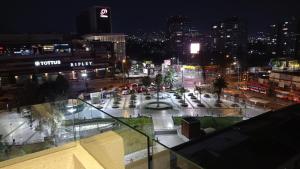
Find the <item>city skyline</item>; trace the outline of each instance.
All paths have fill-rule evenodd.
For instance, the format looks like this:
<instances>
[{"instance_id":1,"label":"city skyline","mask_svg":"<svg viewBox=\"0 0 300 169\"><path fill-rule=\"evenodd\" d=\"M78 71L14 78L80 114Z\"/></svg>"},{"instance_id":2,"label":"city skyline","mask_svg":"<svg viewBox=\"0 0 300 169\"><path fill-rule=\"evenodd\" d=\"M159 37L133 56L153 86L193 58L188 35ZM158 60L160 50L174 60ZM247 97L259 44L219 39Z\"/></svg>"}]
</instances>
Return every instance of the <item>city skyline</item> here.
<instances>
[{"instance_id":1,"label":"city skyline","mask_svg":"<svg viewBox=\"0 0 300 169\"><path fill-rule=\"evenodd\" d=\"M76 32L75 25L76 16L78 16L81 11L86 9L90 6L97 5L106 5L111 7L113 12L112 16L113 26L113 32L120 32L131 33L140 30L147 32L158 31L165 31L166 27L166 21L169 16L181 14L190 18L193 25L200 31L204 33L210 31L212 25L225 18L233 16L238 16L247 20L250 35L259 31L265 31L270 24L275 24L285 19L289 19L293 16L297 17L297 8L300 4L295 0L288 0L283 3L268 0L239 2L234 0L223 2L219 0L214 0L206 2L189 1L191 2L169 1L160 2L156 1L141 2L134 0L127 2L120 2L115 0L105 1L94 1L90 0L82 2L74 2L66 0L62 1L55 0L42 2L35 0L17 2L13 1L4 1L0 8L0 18L4 24L0 29L0 33L22 33L45 32Z\"/></svg>"}]
</instances>

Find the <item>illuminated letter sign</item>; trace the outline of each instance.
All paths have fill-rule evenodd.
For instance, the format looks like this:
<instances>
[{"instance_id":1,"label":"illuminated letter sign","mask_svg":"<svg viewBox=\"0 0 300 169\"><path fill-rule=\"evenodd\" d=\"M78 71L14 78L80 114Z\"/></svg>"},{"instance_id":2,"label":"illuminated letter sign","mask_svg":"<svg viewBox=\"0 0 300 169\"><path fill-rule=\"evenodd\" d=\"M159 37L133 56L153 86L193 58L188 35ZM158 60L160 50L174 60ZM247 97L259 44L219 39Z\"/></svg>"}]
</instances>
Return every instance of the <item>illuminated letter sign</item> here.
<instances>
[{"instance_id":1,"label":"illuminated letter sign","mask_svg":"<svg viewBox=\"0 0 300 169\"><path fill-rule=\"evenodd\" d=\"M72 62L70 63L70 67L79 67L92 66L93 62L91 61L86 61L82 62Z\"/></svg>"},{"instance_id":2,"label":"illuminated letter sign","mask_svg":"<svg viewBox=\"0 0 300 169\"><path fill-rule=\"evenodd\" d=\"M43 66L47 66L60 65L61 63L61 61L59 60L51 60L49 61L35 61L35 63L34 63L36 67Z\"/></svg>"},{"instance_id":3,"label":"illuminated letter sign","mask_svg":"<svg viewBox=\"0 0 300 169\"><path fill-rule=\"evenodd\" d=\"M108 9L104 8L102 9L101 9L100 13L100 17L103 18L108 18Z\"/></svg>"}]
</instances>

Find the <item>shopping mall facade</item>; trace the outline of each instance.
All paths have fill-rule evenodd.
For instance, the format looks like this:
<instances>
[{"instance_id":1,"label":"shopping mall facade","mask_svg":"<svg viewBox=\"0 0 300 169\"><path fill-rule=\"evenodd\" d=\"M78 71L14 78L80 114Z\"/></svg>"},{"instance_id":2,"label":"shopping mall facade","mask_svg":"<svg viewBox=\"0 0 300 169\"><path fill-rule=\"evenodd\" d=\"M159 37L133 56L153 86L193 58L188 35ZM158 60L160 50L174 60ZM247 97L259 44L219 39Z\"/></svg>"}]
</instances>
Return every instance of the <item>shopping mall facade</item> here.
<instances>
[{"instance_id":1,"label":"shopping mall facade","mask_svg":"<svg viewBox=\"0 0 300 169\"><path fill-rule=\"evenodd\" d=\"M0 72L1 82L5 84L11 81L21 81L30 78L34 75L39 78L50 78L52 75L55 76L59 73L63 74L70 79L75 79L83 77L97 78L101 78L113 75L116 67L116 63L121 60L126 56L125 51L125 34L117 34L107 33L105 34L88 34L81 36L76 36L57 34L24 34L14 35L12 34L0 35Z\"/></svg>"}]
</instances>

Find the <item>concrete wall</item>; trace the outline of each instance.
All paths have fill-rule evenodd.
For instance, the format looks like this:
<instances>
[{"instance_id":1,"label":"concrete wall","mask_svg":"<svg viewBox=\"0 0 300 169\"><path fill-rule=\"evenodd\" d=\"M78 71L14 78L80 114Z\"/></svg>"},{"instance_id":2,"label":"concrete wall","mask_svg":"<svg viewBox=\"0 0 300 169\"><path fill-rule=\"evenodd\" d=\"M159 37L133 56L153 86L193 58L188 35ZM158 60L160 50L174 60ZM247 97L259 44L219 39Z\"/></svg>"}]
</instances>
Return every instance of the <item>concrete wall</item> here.
<instances>
[{"instance_id":1,"label":"concrete wall","mask_svg":"<svg viewBox=\"0 0 300 169\"><path fill-rule=\"evenodd\" d=\"M90 154L96 160L105 168L110 169L125 169L124 156L124 145L122 137L117 134L113 132L107 132L100 135L98 135L85 139L81 140L80 143Z\"/></svg>"},{"instance_id":2,"label":"concrete wall","mask_svg":"<svg viewBox=\"0 0 300 169\"><path fill-rule=\"evenodd\" d=\"M122 138L117 134L113 132L107 132L102 134L89 138L81 140L80 142L70 143L59 147L46 150L5 161L0 163L0 169L106 169L125 169L124 160L124 147Z\"/></svg>"}]
</instances>

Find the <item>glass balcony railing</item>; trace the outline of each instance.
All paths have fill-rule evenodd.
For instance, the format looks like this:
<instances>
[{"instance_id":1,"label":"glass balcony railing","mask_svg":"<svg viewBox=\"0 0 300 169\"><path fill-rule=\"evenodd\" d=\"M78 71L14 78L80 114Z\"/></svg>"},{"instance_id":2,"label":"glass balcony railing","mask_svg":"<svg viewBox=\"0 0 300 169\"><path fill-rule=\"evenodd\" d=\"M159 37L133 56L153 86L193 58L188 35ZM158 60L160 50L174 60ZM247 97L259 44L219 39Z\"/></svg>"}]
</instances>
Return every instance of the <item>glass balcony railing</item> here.
<instances>
[{"instance_id":1,"label":"glass balcony railing","mask_svg":"<svg viewBox=\"0 0 300 169\"><path fill-rule=\"evenodd\" d=\"M133 126L131 126L121 119L116 118L86 102L80 100L74 99L72 100L66 100L23 107L19 109L13 109L10 113L2 111L0 121L1 128L0 159L0 168L7 165L11 165L44 155L45 153L39 154L42 150L61 151L80 144L95 160L102 164L103 168L110 168L109 165L115 165L116 157L110 153L118 153L123 165L126 169L148 168L155 169L179 168L186 169L198 169L202 168L198 166L159 143L153 140L149 136ZM119 144L116 138L120 138ZM101 141L97 142L98 136ZM17 157L27 157L25 158L15 158ZM56 148L63 147L59 149Z\"/></svg>"}]
</instances>

